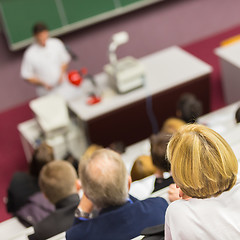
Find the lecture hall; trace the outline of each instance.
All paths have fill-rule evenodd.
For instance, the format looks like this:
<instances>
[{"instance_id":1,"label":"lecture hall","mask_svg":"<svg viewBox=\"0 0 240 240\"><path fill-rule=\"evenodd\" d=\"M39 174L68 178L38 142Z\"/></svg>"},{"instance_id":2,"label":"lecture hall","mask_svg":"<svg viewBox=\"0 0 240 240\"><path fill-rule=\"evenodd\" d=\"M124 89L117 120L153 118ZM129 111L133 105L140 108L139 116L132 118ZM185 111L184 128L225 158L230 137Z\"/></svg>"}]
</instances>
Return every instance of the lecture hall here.
<instances>
[{"instance_id":1,"label":"lecture hall","mask_svg":"<svg viewBox=\"0 0 240 240\"><path fill-rule=\"evenodd\" d=\"M240 239L240 172L237 167L240 160L240 97L237 92L240 87L240 0L78 0L0 0L0 183L0 239L7 240L156 240L189 240L196 239L217 240Z\"/></svg>"}]
</instances>

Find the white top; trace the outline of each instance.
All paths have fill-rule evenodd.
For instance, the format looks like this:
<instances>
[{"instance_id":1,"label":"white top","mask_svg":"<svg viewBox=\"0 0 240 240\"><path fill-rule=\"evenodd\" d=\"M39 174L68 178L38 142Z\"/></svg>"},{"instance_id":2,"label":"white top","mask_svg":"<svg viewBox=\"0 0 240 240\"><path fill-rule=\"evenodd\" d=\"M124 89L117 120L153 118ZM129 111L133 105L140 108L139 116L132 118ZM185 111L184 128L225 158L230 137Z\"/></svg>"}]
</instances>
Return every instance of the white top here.
<instances>
[{"instance_id":1,"label":"white top","mask_svg":"<svg viewBox=\"0 0 240 240\"><path fill-rule=\"evenodd\" d=\"M149 139L145 139L143 140L138 142L127 147L126 150L121 156L124 162L128 172L130 175L131 170L135 160L140 156L143 155L150 155L150 144Z\"/></svg>"},{"instance_id":2,"label":"white top","mask_svg":"<svg viewBox=\"0 0 240 240\"><path fill-rule=\"evenodd\" d=\"M69 63L71 58L64 45L59 39L55 38L49 38L46 43L44 47L36 43L35 43L28 47L24 54L22 63L21 68L21 76L25 79L36 78L58 89L57 85L60 78L61 71L61 67L65 64ZM40 96L50 92L38 85L37 91Z\"/></svg>"},{"instance_id":3,"label":"white top","mask_svg":"<svg viewBox=\"0 0 240 240\"><path fill-rule=\"evenodd\" d=\"M147 177L137 181L132 182L129 193L130 194L136 198L140 200L142 200L147 198L150 196L154 189L154 185L156 178L156 176L155 175L151 175Z\"/></svg>"},{"instance_id":4,"label":"white top","mask_svg":"<svg viewBox=\"0 0 240 240\"><path fill-rule=\"evenodd\" d=\"M136 198L140 200L143 200L147 198L152 195L154 188L156 177L156 175L154 174L140 180L132 182L129 193L130 194ZM164 179L166 179L170 177L170 173L166 172L164 172ZM157 196L159 196L158 194Z\"/></svg>"},{"instance_id":5,"label":"white top","mask_svg":"<svg viewBox=\"0 0 240 240\"><path fill-rule=\"evenodd\" d=\"M194 79L211 73L212 69L210 65L209 65L180 48L176 46L173 46L155 53L139 59L145 69L145 86L125 94L120 95L120 94L112 96L111 99L103 98L101 102L90 107L80 98L70 102L69 106L82 120L87 121L119 108L143 99L147 97L171 88ZM107 78L106 73L102 73L95 76L97 84L106 84Z\"/></svg>"},{"instance_id":6,"label":"white top","mask_svg":"<svg viewBox=\"0 0 240 240\"><path fill-rule=\"evenodd\" d=\"M215 49L215 54L225 60L237 67L240 68L240 61L239 57L240 53L240 41L235 41L237 42L221 47Z\"/></svg>"},{"instance_id":7,"label":"white top","mask_svg":"<svg viewBox=\"0 0 240 240\"><path fill-rule=\"evenodd\" d=\"M230 129L234 128L236 125L235 114L237 110L240 106L240 101L239 101L232 104L215 111L207 114L203 116L198 118L198 123L205 125L211 128L220 134L222 134Z\"/></svg>"},{"instance_id":8,"label":"white top","mask_svg":"<svg viewBox=\"0 0 240 240\"><path fill-rule=\"evenodd\" d=\"M224 192L219 196L215 198L203 199L199 199L193 198L189 200L178 200L169 205L167 210L165 220L165 239L168 240L172 239L183 240L195 240L199 239L216 240L227 240L240 239L240 200L240 185L238 182L230 191Z\"/></svg>"}]
</instances>

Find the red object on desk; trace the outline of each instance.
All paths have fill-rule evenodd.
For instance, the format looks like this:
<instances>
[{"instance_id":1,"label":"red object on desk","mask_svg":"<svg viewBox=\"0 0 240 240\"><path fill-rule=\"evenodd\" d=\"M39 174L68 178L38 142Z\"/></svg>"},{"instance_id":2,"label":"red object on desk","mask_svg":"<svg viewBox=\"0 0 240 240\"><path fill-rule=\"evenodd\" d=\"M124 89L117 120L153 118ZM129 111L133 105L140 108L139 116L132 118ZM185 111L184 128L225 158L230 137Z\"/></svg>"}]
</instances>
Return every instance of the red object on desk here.
<instances>
[{"instance_id":1,"label":"red object on desk","mask_svg":"<svg viewBox=\"0 0 240 240\"><path fill-rule=\"evenodd\" d=\"M81 75L85 75L88 74L88 71L86 67L84 67L80 69L80 71Z\"/></svg>"},{"instance_id":2,"label":"red object on desk","mask_svg":"<svg viewBox=\"0 0 240 240\"><path fill-rule=\"evenodd\" d=\"M76 86L78 86L82 83L83 79L77 70L73 70L68 73L68 78L71 84L72 84Z\"/></svg>"},{"instance_id":3,"label":"red object on desk","mask_svg":"<svg viewBox=\"0 0 240 240\"><path fill-rule=\"evenodd\" d=\"M96 96L92 96L88 98L87 103L88 105L92 105L97 103L101 101L101 98Z\"/></svg>"}]
</instances>

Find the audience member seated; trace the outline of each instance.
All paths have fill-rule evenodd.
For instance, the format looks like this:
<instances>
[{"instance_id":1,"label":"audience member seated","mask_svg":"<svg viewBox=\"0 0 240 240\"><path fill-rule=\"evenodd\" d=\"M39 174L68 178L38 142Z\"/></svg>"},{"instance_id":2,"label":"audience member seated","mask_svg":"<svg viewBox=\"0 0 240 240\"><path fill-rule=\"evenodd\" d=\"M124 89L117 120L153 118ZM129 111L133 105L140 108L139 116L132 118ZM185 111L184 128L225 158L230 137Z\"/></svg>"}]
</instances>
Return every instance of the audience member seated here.
<instances>
[{"instance_id":1,"label":"audience member seated","mask_svg":"<svg viewBox=\"0 0 240 240\"><path fill-rule=\"evenodd\" d=\"M240 107L239 107L236 112L235 115L235 119L236 123L239 123L240 121Z\"/></svg>"},{"instance_id":2,"label":"audience member seated","mask_svg":"<svg viewBox=\"0 0 240 240\"><path fill-rule=\"evenodd\" d=\"M238 163L236 158L231 148L228 144L219 134L205 126L192 124L184 127L177 133L172 138L169 143L167 153L168 158L171 163L171 168L173 177L177 185L180 189L179 192L182 199L176 201L171 204L167 210L165 226L165 240L174 239L180 240L197 239L239 239L240 233L239 217L240 215L240 185L237 181Z\"/></svg>"},{"instance_id":3,"label":"audience member seated","mask_svg":"<svg viewBox=\"0 0 240 240\"><path fill-rule=\"evenodd\" d=\"M177 117L178 117L183 120L187 123L192 123L196 122L197 118L202 115L203 110L202 109L202 104L194 95L189 93L186 93L182 95L177 103L177 109L176 113Z\"/></svg>"},{"instance_id":4,"label":"audience member seated","mask_svg":"<svg viewBox=\"0 0 240 240\"><path fill-rule=\"evenodd\" d=\"M144 178L154 174L156 171L156 169L152 162L152 161L151 157L146 155L141 155L143 156L140 156L135 160L131 170L131 177L133 182Z\"/></svg>"},{"instance_id":5,"label":"audience member seated","mask_svg":"<svg viewBox=\"0 0 240 240\"><path fill-rule=\"evenodd\" d=\"M53 149L45 143L43 143L34 151L33 155L32 160L29 167L29 172L16 172L13 176L8 189L7 193L8 197L7 206L7 211L14 214L22 207L27 203L29 198L34 194L40 191L38 183L38 177L40 172L42 168L45 164L54 160Z\"/></svg>"},{"instance_id":6,"label":"audience member seated","mask_svg":"<svg viewBox=\"0 0 240 240\"><path fill-rule=\"evenodd\" d=\"M164 199L160 198L150 198L143 201L140 201L128 195L128 190L131 183L131 178L128 176L126 168L119 154L111 150L103 149L95 152L90 158L80 162L79 169L79 174L84 194L81 200L78 208L76 212L75 224L71 229L66 232L66 240L75 240L84 239L93 240L98 239L111 240L115 239L122 240L130 239L140 235L141 231L147 227L164 223L165 212L168 205ZM99 215L95 217L91 214L93 208L99 209Z\"/></svg>"},{"instance_id":7,"label":"audience member seated","mask_svg":"<svg viewBox=\"0 0 240 240\"><path fill-rule=\"evenodd\" d=\"M157 170L155 174L156 177L153 192L157 191L168 186L173 183L173 180L172 176L166 177L168 178L164 178L164 173L169 173L171 169L171 166L166 156L167 145L172 135L164 132L161 132L156 135L151 136L151 153L153 164L156 166ZM165 174L168 175L170 174Z\"/></svg>"},{"instance_id":8,"label":"audience member seated","mask_svg":"<svg viewBox=\"0 0 240 240\"><path fill-rule=\"evenodd\" d=\"M42 192L38 192L30 196L26 204L18 210L15 214L15 216L19 219L21 223L27 227L31 226L39 222L45 218L54 211L55 211L55 206L46 198Z\"/></svg>"},{"instance_id":9,"label":"audience member seated","mask_svg":"<svg viewBox=\"0 0 240 240\"><path fill-rule=\"evenodd\" d=\"M77 177L76 172L74 168L70 163L63 161L54 161L44 166L40 174L39 180L39 184L42 191L49 200L51 202L56 206L56 210L47 217L40 222L33 226L35 233L29 236L29 240L44 240L65 231L71 227L73 223L74 219L74 213L79 203L79 199L78 192L80 189L80 183Z\"/></svg>"},{"instance_id":10,"label":"audience member seated","mask_svg":"<svg viewBox=\"0 0 240 240\"><path fill-rule=\"evenodd\" d=\"M168 160L166 158L166 153L167 145L172 135L168 133L162 131L155 135L152 135L150 139L151 145L151 156L152 162L156 169L155 173L152 175L141 180L132 183L130 191L130 194L139 199L144 199L148 197L152 193L168 186L172 183L173 183L173 180L170 173L170 164Z\"/></svg>"},{"instance_id":11,"label":"audience member seated","mask_svg":"<svg viewBox=\"0 0 240 240\"><path fill-rule=\"evenodd\" d=\"M82 156L80 160L81 162L83 159L83 162L85 158L86 159L90 158L93 153L97 150L102 149L102 146L95 144L91 144L86 150Z\"/></svg>"},{"instance_id":12,"label":"audience member seated","mask_svg":"<svg viewBox=\"0 0 240 240\"><path fill-rule=\"evenodd\" d=\"M182 120L178 118L168 118L168 119L164 121L161 131L171 134L172 134L178 131L180 128L181 127L187 123Z\"/></svg>"}]
</instances>

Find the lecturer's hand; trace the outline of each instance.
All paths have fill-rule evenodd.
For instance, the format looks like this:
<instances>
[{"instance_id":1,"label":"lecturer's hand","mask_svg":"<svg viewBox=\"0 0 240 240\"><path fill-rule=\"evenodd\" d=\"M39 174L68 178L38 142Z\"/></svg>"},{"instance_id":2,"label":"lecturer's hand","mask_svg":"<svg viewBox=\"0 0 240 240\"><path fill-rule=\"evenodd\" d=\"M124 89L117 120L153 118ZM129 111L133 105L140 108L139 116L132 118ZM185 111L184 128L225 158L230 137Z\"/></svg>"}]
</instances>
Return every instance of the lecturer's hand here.
<instances>
[{"instance_id":1,"label":"lecturer's hand","mask_svg":"<svg viewBox=\"0 0 240 240\"><path fill-rule=\"evenodd\" d=\"M43 86L46 90L50 90L54 87L48 84L44 83Z\"/></svg>"},{"instance_id":2,"label":"lecturer's hand","mask_svg":"<svg viewBox=\"0 0 240 240\"><path fill-rule=\"evenodd\" d=\"M62 73L58 81L58 85L61 85L63 81L64 77L64 74Z\"/></svg>"}]
</instances>

